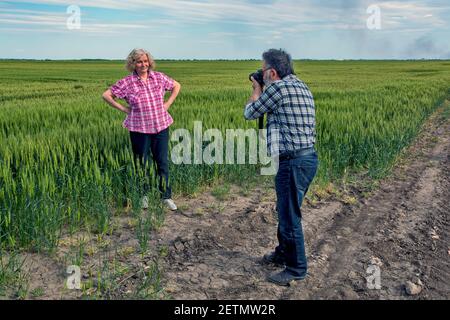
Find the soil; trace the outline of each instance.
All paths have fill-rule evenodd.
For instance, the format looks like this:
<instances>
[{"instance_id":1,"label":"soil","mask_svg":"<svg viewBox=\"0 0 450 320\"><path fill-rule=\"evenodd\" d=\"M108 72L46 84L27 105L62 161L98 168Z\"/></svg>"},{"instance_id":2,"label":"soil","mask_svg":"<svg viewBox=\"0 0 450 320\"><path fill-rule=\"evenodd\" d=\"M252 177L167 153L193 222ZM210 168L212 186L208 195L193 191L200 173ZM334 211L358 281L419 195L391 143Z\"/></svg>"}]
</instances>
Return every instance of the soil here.
<instances>
[{"instance_id":1,"label":"soil","mask_svg":"<svg viewBox=\"0 0 450 320\"><path fill-rule=\"evenodd\" d=\"M164 225L158 230L152 232L150 243L152 254L141 256L135 253L139 247L127 216L118 216L116 231L102 240L109 249L103 252L90 234L86 236L86 247L98 253L84 254L82 282L91 276L86 270L88 265L100 265L99 255L109 260L113 254L118 263L130 267L114 280L116 285L108 298L127 298L126 293L144 280L138 271L157 261L161 272L161 283L165 297L179 299L450 299L450 293L450 151L450 119L441 108L426 123L417 139L399 159L388 178L379 182L377 188L369 194L358 188L348 191L353 201L345 201L336 196L318 202L306 201L302 208L304 230L309 269L307 278L288 287L281 287L266 281L267 275L280 269L275 266L262 263L261 257L274 249L277 244L276 234L277 222L273 184L260 186L250 192L243 193L236 187L232 188L226 200L219 200L209 193L193 198L175 199L180 209L167 214ZM37 299L81 298L80 291L62 290L68 261L61 258L67 255L70 239L64 239L56 258L36 253L27 255L27 264L31 277L30 290L41 287L43 292ZM379 269L379 289L369 286L370 266ZM412 285L417 289L412 292L405 288Z\"/></svg>"},{"instance_id":2,"label":"soil","mask_svg":"<svg viewBox=\"0 0 450 320\"><path fill-rule=\"evenodd\" d=\"M435 116L425 125L421 134L388 178L382 181L376 191L366 198L355 189L356 203L350 205L338 200L325 201L316 206L304 204L302 209L305 238L309 267L309 277L288 287L280 287L266 281L267 275L280 269L261 262L261 257L274 249L277 244L276 235L277 223L275 209L275 194L273 189L257 188L250 197L236 196L220 204L222 211L206 209L203 215L176 214L168 216L166 223L159 236L164 241L169 241L169 253L164 269L165 288L176 299L450 299L450 121L444 118ZM187 203L189 208L205 207L216 202L213 197L205 196ZM373 288L371 280L372 271L368 270L369 266L378 266L381 288ZM408 281L416 285L422 292L411 296L405 291Z\"/></svg>"}]
</instances>

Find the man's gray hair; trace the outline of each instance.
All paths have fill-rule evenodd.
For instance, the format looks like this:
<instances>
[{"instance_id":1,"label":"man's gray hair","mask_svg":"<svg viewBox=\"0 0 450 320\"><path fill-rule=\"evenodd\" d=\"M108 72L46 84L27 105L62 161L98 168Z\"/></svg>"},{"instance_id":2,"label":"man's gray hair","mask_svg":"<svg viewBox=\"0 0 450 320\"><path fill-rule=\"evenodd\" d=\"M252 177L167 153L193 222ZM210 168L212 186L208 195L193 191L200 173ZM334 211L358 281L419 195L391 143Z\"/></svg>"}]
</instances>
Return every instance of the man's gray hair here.
<instances>
[{"instance_id":1,"label":"man's gray hair","mask_svg":"<svg viewBox=\"0 0 450 320\"><path fill-rule=\"evenodd\" d=\"M266 64L266 68L270 67L276 70L280 78L284 78L286 76L291 74L295 74L292 60L291 55L282 49L271 49L263 53L262 57Z\"/></svg>"}]
</instances>

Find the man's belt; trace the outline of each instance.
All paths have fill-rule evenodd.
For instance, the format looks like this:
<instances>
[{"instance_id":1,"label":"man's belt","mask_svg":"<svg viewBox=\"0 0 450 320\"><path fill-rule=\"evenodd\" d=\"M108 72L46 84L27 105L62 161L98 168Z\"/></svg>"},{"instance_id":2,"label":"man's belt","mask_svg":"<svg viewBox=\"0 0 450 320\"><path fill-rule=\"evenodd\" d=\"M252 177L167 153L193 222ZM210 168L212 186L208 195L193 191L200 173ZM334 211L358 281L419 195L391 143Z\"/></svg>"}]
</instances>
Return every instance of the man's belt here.
<instances>
[{"instance_id":1,"label":"man's belt","mask_svg":"<svg viewBox=\"0 0 450 320\"><path fill-rule=\"evenodd\" d=\"M280 154L279 159L280 161L284 160L288 160L298 158L298 157L312 154L315 152L315 148L314 147L310 147L310 148L301 149L293 151L289 151L282 154Z\"/></svg>"}]
</instances>

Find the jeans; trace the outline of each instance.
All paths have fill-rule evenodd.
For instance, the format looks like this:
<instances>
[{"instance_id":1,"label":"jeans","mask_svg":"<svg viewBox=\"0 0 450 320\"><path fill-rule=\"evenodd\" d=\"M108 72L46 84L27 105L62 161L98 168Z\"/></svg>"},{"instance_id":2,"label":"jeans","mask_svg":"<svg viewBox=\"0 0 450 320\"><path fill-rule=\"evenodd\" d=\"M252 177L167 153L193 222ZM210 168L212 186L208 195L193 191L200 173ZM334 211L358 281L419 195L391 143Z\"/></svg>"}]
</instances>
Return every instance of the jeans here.
<instances>
[{"instance_id":1,"label":"jeans","mask_svg":"<svg viewBox=\"0 0 450 320\"><path fill-rule=\"evenodd\" d=\"M318 165L318 159L317 154L313 148L311 148L299 156L289 159L280 159L278 172L275 178L275 185L277 197L278 228L277 235L279 244L275 250L276 254L285 259L287 271L296 276L305 276L307 272L307 263L302 226L302 218L301 207L303 199L317 171Z\"/></svg>"},{"instance_id":2,"label":"jeans","mask_svg":"<svg viewBox=\"0 0 450 320\"><path fill-rule=\"evenodd\" d=\"M147 134L136 132L130 132L130 136L135 164L139 163L146 173L148 173L147 165L152 159L156 162L158 177L158 186L163 199L170 199L172 195L171 188L169 184L169 166L168 155L169 133L169 128L168 128L156 134ZM148 192L149 186L145 182L144 187L144 192ZM149 161L149 151L151 151L152 157Z\"/></svg>"}]
</instances>

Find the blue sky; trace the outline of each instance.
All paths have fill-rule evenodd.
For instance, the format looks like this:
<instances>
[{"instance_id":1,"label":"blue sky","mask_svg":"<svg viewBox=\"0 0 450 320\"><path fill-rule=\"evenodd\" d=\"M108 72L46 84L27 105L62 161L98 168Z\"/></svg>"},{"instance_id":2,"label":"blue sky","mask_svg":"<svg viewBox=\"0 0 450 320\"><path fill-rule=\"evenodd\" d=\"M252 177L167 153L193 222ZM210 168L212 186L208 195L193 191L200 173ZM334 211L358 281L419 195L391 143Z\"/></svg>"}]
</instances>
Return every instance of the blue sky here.
<instances>
[{"instance_id":1,"label":"blue sky","mask_svg":"<svg viewBox=\"0 0 450 320\"><path fill-rule=\"evenodd\" d=\"M124 59L132 48L141 47L147 49L158 59L260 59L262 52L269 48L284 48L296 59L413 59L427 58L450 59L450 0L396 1L349 0L236 0L223 1L213 0L130 0L126 1L112 0L41 0L17 0L13 1L0 1L0 58L69 59L91 58ZM368 29L367 22L374 12L366 12L370 5L376 5L380 12L381 29ZM75 22L66 10L71 4L80 8L80 29L67 28Z\"/></svg>"}]
</instances>

